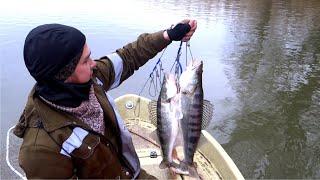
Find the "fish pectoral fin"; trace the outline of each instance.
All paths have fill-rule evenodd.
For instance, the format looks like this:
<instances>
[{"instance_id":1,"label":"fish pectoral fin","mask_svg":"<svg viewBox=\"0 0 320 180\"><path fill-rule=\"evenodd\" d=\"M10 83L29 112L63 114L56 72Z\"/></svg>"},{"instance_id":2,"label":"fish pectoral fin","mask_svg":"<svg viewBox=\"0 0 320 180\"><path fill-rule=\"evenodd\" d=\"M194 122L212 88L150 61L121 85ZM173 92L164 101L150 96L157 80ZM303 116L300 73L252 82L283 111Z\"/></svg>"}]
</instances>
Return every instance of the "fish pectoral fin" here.
<instances>
[{"instance_id":1,"label":"fish pectoral fin","mask_svg":"<svg viewBox=\"0 0 320 180\"><path fill-rule=\"evenodd\" d=\"M194 94L197 87L198 86L195 86L191 88L190 94Z\"/></svg>"},{"instance_id":2,"label":"fish pectoral fin","mask_svg":"<svg viewBox=\"0 0 320 180\"><path fill-rule=\"evenodd\" d=\"M194 93L197 87L195 85L195 87L184 89L186 90L181 91L181 93L188 96L192 96Z\"/></svg>"},{"instance_id":3,"label":"fish pectoral fin","mask_svg":"<svg viewBox=\"0 0 320 180\"><path fill-rule=\"evenodd\" d=\"M176 110L175 114L175 118L178 119L182 119L183 118L183 114L181 110Z\"/></svg>"},{"instance_id":4,"label":"fish pectoral fin","mask_svg":"<svg viewBox=\"0 0 320 180\"><path fill-rule=\"evenodd\" d=\"M181 162L181 160L178 155L176 147L174 149L173 147L172 154L172 159L177 161L180 162ZM171 163L175 163L173 165L178 165L174 162ZM175 166L177 167L179 166Z\"/></svg>"}]
</instances>

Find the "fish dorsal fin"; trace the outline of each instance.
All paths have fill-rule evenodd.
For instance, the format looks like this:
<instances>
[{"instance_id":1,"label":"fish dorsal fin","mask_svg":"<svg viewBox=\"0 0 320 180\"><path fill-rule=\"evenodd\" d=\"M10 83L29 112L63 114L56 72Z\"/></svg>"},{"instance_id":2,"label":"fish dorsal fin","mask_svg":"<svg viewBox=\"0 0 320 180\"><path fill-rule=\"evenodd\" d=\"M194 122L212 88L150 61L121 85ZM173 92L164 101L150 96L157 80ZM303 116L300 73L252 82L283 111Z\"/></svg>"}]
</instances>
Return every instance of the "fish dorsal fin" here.
<instances>
[{"instance_id":1,"label":"fish dorsal fin","mask_svg":"<svg viewBox=\"0 0 320 180\"><path fill-rule=\"evenodd\" d=\"M201 129L206 129L210 123L213 117L213 114L214 106L210 101L206 100L204 100L203 103L203 113ZM149 103L148 107L149 111L149 118L152 124L157 127L157 101L153 100Z\"/></svg>"}]
</instances>

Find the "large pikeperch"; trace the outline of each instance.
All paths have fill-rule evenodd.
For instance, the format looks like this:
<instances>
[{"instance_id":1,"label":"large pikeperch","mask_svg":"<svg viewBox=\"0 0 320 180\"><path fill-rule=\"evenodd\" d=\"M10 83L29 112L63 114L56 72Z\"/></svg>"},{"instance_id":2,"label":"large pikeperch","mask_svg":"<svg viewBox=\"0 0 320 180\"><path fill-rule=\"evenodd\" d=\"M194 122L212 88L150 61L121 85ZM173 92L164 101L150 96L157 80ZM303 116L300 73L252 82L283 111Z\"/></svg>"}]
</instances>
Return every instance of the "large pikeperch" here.
<instances>
[{"instance_id":1,"label":"large pikeperch","mask_svg":"<svg viewBox=\"0 0 320 180\"><path fill-rule=\"evenodd\" d=\"M180 164L180 168L181 172L189 175L193 177L199 177L194 164L193 159L201 133L201 129L203 110L203 96L202 79L203 65L202 61L192 61L187 67L185 71L181 75L179 80L180 88L181 100L181 104L182 112L183 116L180 123L182 130L183 138L184 146L183 144L184 154L184 159Z\"/></svg>"},{"instance_id":2,"label":"large pikeperch","mask_svg":"<svg viewBox=\"0 0 320 180\"><path fill-rule=\"evenodd\" d=\"M175 142L178 132L179 125L179 121L182 117L181 109L179 100L178 96L177 80L173 74L165 74L160 93L157 103L157 134L161 145L162 155L163 159L159 166L161 169L174 166L172 155L173 155L173 150L175 146Z\"/></svg>"}]
</instances>

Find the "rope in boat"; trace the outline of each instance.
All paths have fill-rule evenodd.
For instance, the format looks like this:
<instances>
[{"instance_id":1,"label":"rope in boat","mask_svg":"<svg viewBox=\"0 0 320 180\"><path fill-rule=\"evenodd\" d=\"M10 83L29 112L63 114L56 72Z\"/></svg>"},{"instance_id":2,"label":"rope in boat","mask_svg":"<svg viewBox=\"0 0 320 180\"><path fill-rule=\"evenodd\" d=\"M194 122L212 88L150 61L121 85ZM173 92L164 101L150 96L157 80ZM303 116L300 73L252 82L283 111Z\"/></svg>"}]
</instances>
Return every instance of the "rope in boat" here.
<instances>
[{"instance_id":1,"label":"rope in boat","mask_svg":"<svg viewBox=\"0 0 320 180\"><path fill-rule=\"evenodd\" d=\"M141 135L138 133L132 130L129 130L129 132L137 136L138 136L143 139L151 143L157 147L160 148L160 145L159 145L148 138L147 138L142 135Z\"/></svg>"}]
</instances>

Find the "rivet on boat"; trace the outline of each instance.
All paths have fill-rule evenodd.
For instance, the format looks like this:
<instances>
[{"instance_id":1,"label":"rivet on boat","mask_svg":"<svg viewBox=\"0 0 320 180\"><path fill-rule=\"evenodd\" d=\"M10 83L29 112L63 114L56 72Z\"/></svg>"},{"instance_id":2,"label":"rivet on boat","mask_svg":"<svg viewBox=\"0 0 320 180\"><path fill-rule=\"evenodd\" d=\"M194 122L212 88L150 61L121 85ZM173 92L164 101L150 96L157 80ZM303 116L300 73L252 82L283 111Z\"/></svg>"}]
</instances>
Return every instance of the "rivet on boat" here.
<instances>
[{"instance_id":1,"label":"rivet on boat","mask_svg":"<svg viewBox=\"0 0 320 180\"><path fill-rule=\"evenodd\" d=\"M127 101L125 105L125 106L127 109L131 109L135 106L134 105L132 101Z\"/></svg>"},{"instance_id":2,"label":"rivet on boat","mask_svg":"<svg viewBox=\"0 0 320 180\"><path fill-rule=\"evenodd\" d=\"M150 154L150 158L157 158L157 152L155 151L151 151Z\"/></svg>"}]
</instances>

